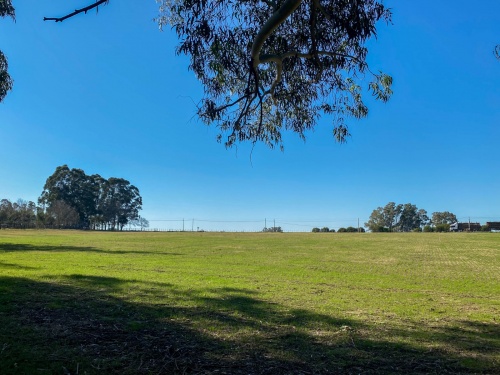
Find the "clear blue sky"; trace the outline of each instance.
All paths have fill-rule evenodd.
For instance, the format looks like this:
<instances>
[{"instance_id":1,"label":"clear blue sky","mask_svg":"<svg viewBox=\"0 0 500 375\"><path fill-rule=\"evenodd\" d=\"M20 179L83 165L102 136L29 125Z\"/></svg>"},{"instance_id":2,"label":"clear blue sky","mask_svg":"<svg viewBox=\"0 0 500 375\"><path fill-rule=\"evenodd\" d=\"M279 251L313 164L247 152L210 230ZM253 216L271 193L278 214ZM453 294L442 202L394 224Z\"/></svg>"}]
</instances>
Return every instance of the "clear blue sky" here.
<instances>
[{"instance_id":1,"label":"clear blue sky","mask_svg":"<svg viewBox=\"0 0 500 375\"><path fill-rule=\"evenodd\" d=\"M312 226L356 226L358 217L363 224L373 209L389 202L412 203L428 211L451 211L464 220L500 220L500 63L493 55L494 46L500 43L500 1L386 1L394 9L393 25L379 24L378 39L370 42L369 61L373 70L382 70L394 77L394 97L386 104L369 101L370 114L367 119L349 122L353 136L347 144L339 145L333 140L331 118L322 118L316 130L308 134L305 143L293 134L286 134L284 153L258 144L252 152L250 144L227 150L215 141L216 129L204 126L195 118L195 104L201 97L202 87L188 70L186 57L175 55L176 36L169 30L161 32L152 20L157 14L156 1L112 0L95 14L80 15L59 24L41 21L44 16L59 16L86 4L88 0L14 1L18 20L0 19L0 49L7 55L15 87L0 106L0 198L37 200L47 177L60 165L83 169L88 174L125 178L139 188L144 201L142 215L151 221L151 227L179 229L183 221L155 221L185 219L186 230L194 224L195 229L261 230L267 217L268 227L273 219L286 230L310 230Z\"/></svg>"}]
</instances>

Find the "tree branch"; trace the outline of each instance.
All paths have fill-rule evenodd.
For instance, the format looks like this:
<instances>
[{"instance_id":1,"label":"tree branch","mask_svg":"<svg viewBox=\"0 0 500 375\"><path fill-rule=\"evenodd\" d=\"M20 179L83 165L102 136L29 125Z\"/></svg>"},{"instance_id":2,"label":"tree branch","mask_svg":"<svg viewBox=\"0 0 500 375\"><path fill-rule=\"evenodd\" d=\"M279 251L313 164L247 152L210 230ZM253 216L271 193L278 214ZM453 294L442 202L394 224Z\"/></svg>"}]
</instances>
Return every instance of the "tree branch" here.
<instances>
[{"instance_id":1,"label":"tree branch","mask_svg":"<svg viewBox=\"0 0 500 375\"><path fill-rule=\"evenodd\" d=\"M78 9L73 12L62 17L44 17L43 21L50 21L61 22L78 14L83 12L84 13L94 8L97 8L102 4L106 3L110 0L98 0L93 4L80 9Z\"/></svg>"},{"instance_id":2,"label":"tree branch","mask_svg":"<svg viewBox=\"0 0 500 375\"><path fill-rule=\"evenodd\" d=\"M321 5L319 0L312 0L313 5L314 3L315 8L319 10L325 17L327 19L330 21L332 21L332 19L331 15L327 13L323 7Z\"/></svg>"},{"instance_id":3,"label":"tree branch","mask_svg":"<svg viewBox=\"0 0 500 375\"><path fill-rule=\"evenodd\" d=\"M264 24L260 29L253 42L252 47L251 54L252 62L255 69L260 63L259 56L262 48L264 44L267 39L290 15L294 11L299 7L303 0L286 0L281 7L273 13L273 14Z\"/></svg>"}]
</instances>

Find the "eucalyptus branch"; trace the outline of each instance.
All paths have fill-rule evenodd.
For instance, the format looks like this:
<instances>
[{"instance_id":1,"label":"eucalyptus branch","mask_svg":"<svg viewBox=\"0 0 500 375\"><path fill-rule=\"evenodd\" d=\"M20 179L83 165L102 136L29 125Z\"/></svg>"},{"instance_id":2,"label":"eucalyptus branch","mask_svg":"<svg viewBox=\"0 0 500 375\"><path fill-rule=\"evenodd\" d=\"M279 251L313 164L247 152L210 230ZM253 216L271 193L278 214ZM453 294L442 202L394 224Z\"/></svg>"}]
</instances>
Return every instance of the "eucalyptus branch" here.
<instances>
[{"instance_id":1,"label":"eucalyptus branch","mask_svg":"<svg viewBox=\"0 0 500 375\"><path fill-rule=\"evenodd\" d=\"M101 5L108 2L110 0L99 0L95 2L95 3L80 9L78 9L73 12L62 17L44 17L43 21L49 21L62 22L67 19L72 17L80 13L86 13L90 10L94 8L97 8Z\"/></svg>"},{"instance_id":2,"label":"eucalyptus branch","mask_svg":"<svg viewBox=\"0 0 500 375\"><path fill-rule=\"evenodd\" d=\"M333 20L330 14L328 14L320 3L320 0L312 0L312 2L315 8L319 10L325 17L326 18L330 21L332 21Z\"/></svg>"},{"instance_id":3,"label":"eucalyptus branch","mask_svg":"<svg viewBox=\"0 0 500 375\"><path fill-rule=\"evenodd\" d=\"M268 19L260 29L255 38L252 45L251 54L252 62L255 69L260 63L259 56L262 48L265 42L270 35L299 7L303 0L285 0L282 6L274 12L272 16Z\"/></svg>"}]
</instances>

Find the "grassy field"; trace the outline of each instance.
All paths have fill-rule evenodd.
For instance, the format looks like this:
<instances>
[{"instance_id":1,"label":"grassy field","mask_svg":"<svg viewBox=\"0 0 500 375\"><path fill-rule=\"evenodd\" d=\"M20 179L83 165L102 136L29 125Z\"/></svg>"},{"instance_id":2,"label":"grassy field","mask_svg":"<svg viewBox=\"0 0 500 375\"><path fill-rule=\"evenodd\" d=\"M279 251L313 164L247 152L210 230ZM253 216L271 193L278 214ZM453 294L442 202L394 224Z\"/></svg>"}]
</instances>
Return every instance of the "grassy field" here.
<instances>
[{"instance_id":1,"label":"grassy field","mask_svg":"<svg viewBox=\"0 0 500 375\"><path fill-rule=\"evenodd\" d=\"M117 233L62 231L0 231L0 374L168 374L172 373L267 374L409 373L413 374L500 373L500 234L488 233L335 234L331 233L308 234L156 233Z\"/></svg>"}]
</instances>

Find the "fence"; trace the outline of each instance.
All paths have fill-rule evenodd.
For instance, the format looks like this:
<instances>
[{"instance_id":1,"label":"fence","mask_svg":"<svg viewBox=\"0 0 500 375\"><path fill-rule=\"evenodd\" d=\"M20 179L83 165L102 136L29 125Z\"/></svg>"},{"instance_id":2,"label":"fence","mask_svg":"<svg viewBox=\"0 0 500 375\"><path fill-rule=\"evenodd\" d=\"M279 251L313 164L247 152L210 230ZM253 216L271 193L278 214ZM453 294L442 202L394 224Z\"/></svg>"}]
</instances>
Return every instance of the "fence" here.
<instances>
[{"instance_id":1,"label":"fence","mask_svg":"<svg viewBox=\"0 0 500 375\"><path fill-rule=\"evenodd\" d=\"M299 220L276 218L278 219L244 220L228 220L206 219L149 219L149 228L141 228L128 225L123 228L124 231L170 232L202 232L206 231L213 232L261 232L266 228L279 228L285 232L311 232L313 228L328 228L337 231L341 228L364 228L364 224L369 219L361 218L326 218L322 220ZM0 222L0 229L61 229L60 227L44 225L35 222L18 225L7 224ZM488 222L500 222L500 216L492 217L463 216L458 218L458 222L478 222L484 225Z\"/></svg>"}]
</instances>

